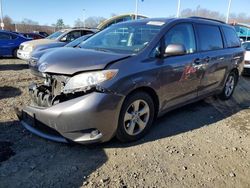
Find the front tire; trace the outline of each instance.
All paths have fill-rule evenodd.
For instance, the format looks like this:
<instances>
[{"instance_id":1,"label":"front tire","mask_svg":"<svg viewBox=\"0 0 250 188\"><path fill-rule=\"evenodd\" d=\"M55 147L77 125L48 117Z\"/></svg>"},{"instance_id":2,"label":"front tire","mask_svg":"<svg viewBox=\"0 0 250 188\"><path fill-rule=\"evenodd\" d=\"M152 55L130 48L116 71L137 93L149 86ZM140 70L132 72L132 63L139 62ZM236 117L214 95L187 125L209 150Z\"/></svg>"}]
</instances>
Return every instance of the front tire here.
<instances>
[{"instance_id":1,"label":"front tire","mask_svg":"<svg viewBox=\"0 0 250 188\"><path fill-rule=\"evenodd\" d=\"M227 100L232 96L235 89L237 83L238 77L235 72L231 72L228 76L224 87L222 92L219 94L219 98L222 100Z\"/></svg>"},{"instance_id":2,"label":"front tire","mask_svg":"<svg viewBox=\"0 0 250 188\"><path fill-rule=\"evenodd\" d=\"M17 53L18 49L15 49L13 52L13 57L16 58L17 58Z\"/></svg>"},{"instance_id":3,"label":"front tire","mask_svg":"<svg viewBox=\"0 0 250 188\"><path fill-rule=\"evenodd\" d=\"M144 92L138 92L128 96L125 100L122 106L119 118L118 126L116 134L116 136L120 141L124 142L128 142L137 140L144 136L148 131L153 123L155 112L155 107L153 101L153 100L150 95Z\"/></svg>"}]
</instances>

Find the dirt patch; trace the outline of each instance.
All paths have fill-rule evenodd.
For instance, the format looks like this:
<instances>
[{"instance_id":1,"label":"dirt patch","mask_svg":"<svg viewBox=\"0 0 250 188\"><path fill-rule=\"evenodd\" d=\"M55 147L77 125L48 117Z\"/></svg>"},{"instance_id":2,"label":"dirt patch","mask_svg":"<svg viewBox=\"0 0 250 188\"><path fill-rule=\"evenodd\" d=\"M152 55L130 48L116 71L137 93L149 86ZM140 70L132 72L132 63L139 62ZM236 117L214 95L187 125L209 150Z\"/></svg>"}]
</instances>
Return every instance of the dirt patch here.
<instances>
[{"instance_id":1,"label":"dirt patch","mask_svg":"<svg viewBox=\"0 0 250 188\"><path fill-rule=\"evenodd\" d=\"M8 154L12 154L10 148L16 154L0 163L0 187L250 187L250 89L250 77L242 77L232 99L225 102L211 98L192 104L171 112L156 121L149 134L140 141L127 144L123 144L114 139L107 143L90 146L69 145L51 142L35 136L24 129L18 121L13 109L15 107L20 107L30 103L27 86L38 79L33 77L25 67L25 62L14 59L0 60L0 87L10 88L6 90L0 89L0 93L5 91L0 100L0 137L2 141L6 140L14 144L6 143L4 144Z\"/></svg>"}]
</instances>

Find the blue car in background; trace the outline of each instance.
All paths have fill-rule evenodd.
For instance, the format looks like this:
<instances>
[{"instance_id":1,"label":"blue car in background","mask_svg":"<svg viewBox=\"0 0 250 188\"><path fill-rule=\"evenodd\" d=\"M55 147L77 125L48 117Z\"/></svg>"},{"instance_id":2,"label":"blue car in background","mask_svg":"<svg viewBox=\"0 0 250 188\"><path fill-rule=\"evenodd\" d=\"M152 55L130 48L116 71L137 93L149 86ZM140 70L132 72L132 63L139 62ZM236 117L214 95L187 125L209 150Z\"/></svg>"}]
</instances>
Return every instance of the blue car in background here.
<instances>
[{"instance_id":1,"label":"blue car in background","mask_svg":"<svg viewBox=\"0 0 250 188\"><path fill-rule=\"evenodd\" d=\"M20 44L26 41L32 40L27 38L26 38L23 36L13 32L8 31L0 30L0 57L4 56L11 57L17 57L17 51L19 47Z\"/></svg>"}]
</instances>

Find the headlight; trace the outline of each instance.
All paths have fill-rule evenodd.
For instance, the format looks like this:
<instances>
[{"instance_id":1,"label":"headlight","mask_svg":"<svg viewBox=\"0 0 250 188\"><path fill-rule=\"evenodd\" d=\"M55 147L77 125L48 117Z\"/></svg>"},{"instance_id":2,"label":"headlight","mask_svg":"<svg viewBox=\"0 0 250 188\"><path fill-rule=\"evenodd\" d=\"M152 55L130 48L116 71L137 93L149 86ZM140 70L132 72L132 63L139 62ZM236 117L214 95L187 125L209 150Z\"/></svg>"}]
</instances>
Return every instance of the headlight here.
<instances>
[{"instance_id":1,"label":"headlight","mask_svg":"<svg viewBox=\"0 0 250 188\"><path fill-rule=\"evenodd\" d=\"M103 82L111 79L115 77L118 72L118 70L103 70L105 71L101 71L91 72L79 74L69 79L64 88L63 91L66 94L84 90L88 88L88 87L92 87L97 85Z\"/></svg>"},{"instance_id":2,"label":"headlight","mask_svg":"<svg viewBox=\"0 0 250 188\"><path fill-rule=\"evenodd\" d=\"M33 50L33 46L28 46L23 49L26 51L31 52Z\"/></svg>"}]
</instances>

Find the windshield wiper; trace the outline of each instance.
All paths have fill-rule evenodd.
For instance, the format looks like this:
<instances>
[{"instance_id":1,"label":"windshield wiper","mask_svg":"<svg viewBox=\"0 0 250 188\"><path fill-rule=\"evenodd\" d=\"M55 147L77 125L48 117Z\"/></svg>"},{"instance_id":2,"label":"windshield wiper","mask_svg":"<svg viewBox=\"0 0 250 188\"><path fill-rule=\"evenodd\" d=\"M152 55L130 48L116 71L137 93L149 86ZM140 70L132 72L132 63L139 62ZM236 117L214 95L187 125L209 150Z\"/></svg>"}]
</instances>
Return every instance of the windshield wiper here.
<instances>
[{"instance_id":1,"label":"windshield wiper","mask_svg":"<svg viewBox=\"0 0 250 188\"><path fill-rule=\"evenodd\" d=\"M93 48L94 50L106 52L110 52L111 51L104 48Z\"/></svg>"}]
</instances>

